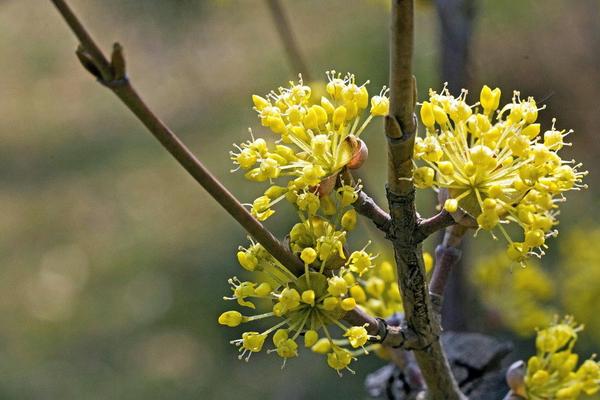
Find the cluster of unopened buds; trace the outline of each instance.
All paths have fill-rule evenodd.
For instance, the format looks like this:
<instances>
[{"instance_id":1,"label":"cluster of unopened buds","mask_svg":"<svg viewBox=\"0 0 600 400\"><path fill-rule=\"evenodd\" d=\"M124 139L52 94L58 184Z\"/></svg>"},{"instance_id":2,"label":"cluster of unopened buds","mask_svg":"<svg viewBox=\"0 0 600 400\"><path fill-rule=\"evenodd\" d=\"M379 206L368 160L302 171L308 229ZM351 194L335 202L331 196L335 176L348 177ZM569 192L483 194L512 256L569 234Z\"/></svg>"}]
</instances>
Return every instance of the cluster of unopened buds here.
<instances>
[{"instance_id":1,"label":"cluster of unopened buds","mask_svg":"<svg viewBox=\"0 0 600 400\"><path fill-rule=\"evenodd\" d=\"M349 366L356 356L375 348L378 337L369 335L364 326L351 326L343 321L344 315L359 305L376 315L387 316L401 309L400 295L393 265L385 262L376 267L374 256L366 248L350 252L347 245L347 235L356 226L357 216L352 204L357 200L361 186L342 181L340 174L344 168L357 169L367 158L367 149L360 137L373 117L387 115L389 104L385 88L376 96L370 98L365 84L357 85L353 74L341 75L331 70L327 75L326 96L315 98L313 89L301 80L264 97L253 95L254 105L262 125L277 135L273 142L253 137L230 154L236 167L245 171L245 177L254 182L268 182L269 188L249 206L253 215L262 222L274 214L274 205L285 199L295 207L299 221L290 229L286 242L291 252L299 257L305 268L300 276L295 275L271 256L260 244L252 242L248 248L240 248L237 254L239 264L246 270L255 274L253 281L241 281L236 278L230 279L233 295L225 299L235 300L243 307L255 309L254 300L261 301L266 312L255 315L245 315L238 311L225 311L218 319L219 323L232 327L259 320L272 319L276 322L264 330L244 332L241 338L232 342L240 348L240 359L248 360L252 353L260 352L267 340L273 343L268 353L274 352L284 360L298 356L300 346L326 356L328 365L337 371L350 370ZM371 105L364 121L362 116Z\"/></svg>"},{"instance_id":2,"label":"cluster of unopened buds","mask_svg":"<svg viewBox=\"0 0 600 400\"><path fill-rule=\"evenodd\" d=\"M564 201L564 192L585 187L581 182L586 173L579 170L582 165L561 159L558 153L566 144L564 139L571 131L557 130L553 121L552 128L542 133L540 124L536 122L540 109L532 97L522 100L518 92L513 93L512 101L499 109L501 90L484 86L480 95L480 101L473 105L466 103L467 91L463 91L458 97L453 97L445 87L440 94L430 90L430 100L422 103L420 111L421 119L426 128L426 135L415 140L414 159L422 161L425 165L415 169L413 178L417 188L438 188L443 206L461 223L466 223L483 230L490 231L499 230L508 242L507 253L511 260L521 262L531 255L543 256L547 237L555 235L556 217L558 213L558 203ZM504 226L511 223L519 227L523 232L519 240L513 240Z\"/></svg>"},{"instance_id":3,"label":"cluster of unopened buds","mask_svg":"<svg viewBox=\"0 0 600 400\"><path fill-rule=\"evenodd\" d=\"M567 317L560 321L556 320L550 327L538 331L536 341L537 354L528 360L525 370L517 374L509 374L508 383L514 393L528 400L545 400L549 399L564 400L576 400L582 395L592 396L600 390L600 365L593 357L586 360L578 366L579 356L572 351L577 339L577 333L583 329L582 325L577 325L571 317Z\"/></svg>"}]
</instances>

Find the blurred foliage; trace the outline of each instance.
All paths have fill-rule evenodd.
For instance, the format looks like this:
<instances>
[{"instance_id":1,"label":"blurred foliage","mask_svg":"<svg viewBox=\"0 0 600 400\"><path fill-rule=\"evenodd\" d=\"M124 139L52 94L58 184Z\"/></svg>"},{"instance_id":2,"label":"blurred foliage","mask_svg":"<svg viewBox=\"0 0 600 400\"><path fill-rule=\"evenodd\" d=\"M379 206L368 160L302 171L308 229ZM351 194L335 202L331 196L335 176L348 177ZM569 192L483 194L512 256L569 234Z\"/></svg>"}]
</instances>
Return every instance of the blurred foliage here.
<instances>
[{"instance_id":1,"label":"blurred foliage","mask_svg":"<svg viewBox=\"0 0 600 400\"><path fill-rule=\"evenodd\" d=\"M560 268L557 274L561 285L561 303L566 311L577 316L578 320L585 325L589 335L583 335L596 349L600 344L600 321L598 317L598 306L600 302L600 254L596 247L600 241L600 229L596 227L589 228L577 227L570 232L564 239L561 254Z\"/></svg>"},{"instance_id":2,"label":"blurred foliage","mask_svg":"<svg viewBox=\"0 0 600 400\"><path fill-rule=\"evenodd\" d=\"M504 324L516 333L523 336L531 336L535 333L535 329L549 324L556 311L547 305L555 294L555 288L550 276L535 260L528 260L522 267L508 259L504 252L498 252L497 254L483 258L477 262L470 272L471 283L478 289L478 296L488 311L498 316Z\"/></svg>"},{"instance_id":3,"label":"blurred foliage","mask_svg":"<svg viewBox=\"0 0 600 400\"><path fill-rule=\"evenodd\" d=\"M121 104L82 70L73 55L76 42L49 2L30 0L0 1L0 210L0 312L0 399L210 398L356 398L361 393L365 374L380 364L374 359L359 364L356 376L340 381L335 372L310 357L289 363L281 373L279 359L265 356L253 358L251 367L239 361L228 342L238 334L218 328L215 320L224 307L217 299L228 289L226 280L235 264L234 251L245 236L236 225L155 142ZM232 142L244 139L253 120L250 96L296 76L290 71L263 1L71 0L72 4L105 49L117 39L125 46L131 77L150 105L172 126L216 175L241 199L256 197L238 177L230 175L227 155ZM563 126L573 128L573 148L567 149L591 171L587 181L593 189L571 196L560 218L562 232L584 221L594 228L599 222L592 208L599 203L595 186L600 146L596 133L600 114L595 100L600 88L598 71L600 38L597 0L499 1L482 0L473 47L473 88L485 83L541 98ZM312 71L353 70L359 79L370 79L373 87L384 85L387 75L387 9L363 0L295 1L285 3ZM437 73L437 18L432 7L417 9L416 70L422 99L429 87L441 88ZM369 190L382 199L385 165L383 136L374 124L365 135L372 156L361 174ZM542 267L554 275L557 254L550 252ZM598 335L599 328L591 324L584 335ZM432 200L422 196L423 210L431 209ZM288 227L285 221L271 228L280 233ZM470 253L485 252L485 245L478 243ZM267 384L255 374L272 376ZM379 234L364 230L376 240Z\"/></svg>"}]
</instances>

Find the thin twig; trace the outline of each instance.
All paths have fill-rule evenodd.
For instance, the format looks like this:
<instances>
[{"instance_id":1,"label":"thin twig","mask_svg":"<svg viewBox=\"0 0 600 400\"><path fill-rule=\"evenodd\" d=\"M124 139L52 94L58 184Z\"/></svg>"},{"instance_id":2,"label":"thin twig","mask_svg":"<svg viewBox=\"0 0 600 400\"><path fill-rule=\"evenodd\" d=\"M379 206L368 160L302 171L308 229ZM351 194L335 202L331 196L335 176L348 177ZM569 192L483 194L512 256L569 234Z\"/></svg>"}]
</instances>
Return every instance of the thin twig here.
<instances>
[{"instance_id":1,"label":"thin twig","mask_svg":"<svg viewBox=\"0 0 600 400\"><path fill-rule=\"evenodd\" d=\"M436 256L435 268L429 286L430 293L442 297L451 269L457 264L461 257L461 251L459 247L465 234L469 228L461 225L455 225L447 228L445 231L442 243L437 246L435 254Z\"/></svg>"},{"instance_id":2,"label":"thin twig","mask_svg":"<svg viewBox=\"0 0 600 400\"><path fill-rule=\"evenodd\" d=\"M389 229L391 218L388 213L383 210L375 201L374 199L361 190L358 195L358 198L353 206L358 213L371 220L375 225L378 228L382 231L387 233Z\"/></svg>"},{"instance_id":3,"label":"thin twig","mask_svg":"<svg viewBox=\"0 0 600 400\"><path fill-rule=\"evenodd\" d=\"M361 189L356 200L353 204L354 209L361 215L371 220L375 225L379 229L387 234L390 226L391 219L390 215L379 206L372 197L367 194L363 189ZM341 173L341 178L344 183L348 185L354 186L356 182L352 174L348 169L344 169Z\"/></svg>"},{"instance_id":4,"label":"thin twig","mask_svg":"<svg viewBox=\"0 0 600 400\"><path fill-rule=\"evenodd\" d=\"M115 74L115 65L111 65L84 27L64 0L51 0L79 40L81 45L80 56L93 63L102 74L96 77L106 86L110 88L138 118L163 146L193 177L236 221L276 259L288 268L297 273L302 273L304 268L300 260L284 247L278 239L258 221L248 211L207 169L182 142L148 107L138 94L127 78L121 73ZM121 52L120 46L115 46L115 51ZM116 79L115 75L123 75L122 79Z\"/></svg>"},{"instance_id":5,"label":"thin twig","mask_svg":"<svg viewBox=\"0 0 600 400\"><path fill-rule=\"evenodd\" d=\"M276 26L278 32L292 69L294 69L296 73L301 73L304 80L310 82L311 78L310 72L307 65L304 60L297 41L292 29L290 22L279 0L265 0L268 6L275 26Z\"/></svg>"},{"instance_id":6,"label":"thin twig","mask_svg":"<svg viewBox=\"0 0 600 400\"><path fill-rule=\"evenodd\" d=\"M468 227L457 224L446 228L442 243L437 246L435 252L435 267L429 285L429 292L433 307L434 316L440 325L442 321L442 309L444 301L444 291L447 285L451 272L457 265L461 259L462 253L460 246L462 239L468 230ZM463 310L459 310L456 312L463 312Z\"/></svg>"},{"instance_id":7,"label":"thin twig","mask_svg":"<svg viewBox=\"0 0 600 400\"><path fill-rule=\"evenodd\" d=\"M455 221L451 214L444 209L442 209L439 213L432 217L424 220L421 220L418 224L414 240L417 242L423 241L432 234L438 231L446 228L450 226L455 224Z\"/></svg>"},{"instance_id":8,"label":"thin twig","mask_svg":"<svg viewBox=\"0 0 600 400\"><path fill-rule=\"evenodd\" d=\"M65 1L59 0L51 0L57 8L71 29L78 39L81 45L95 61L101 73L101 77L105 80L109 80L112 76L112 72L109 61L107 59L70 8Z\"/></svg>"}]
</instances>

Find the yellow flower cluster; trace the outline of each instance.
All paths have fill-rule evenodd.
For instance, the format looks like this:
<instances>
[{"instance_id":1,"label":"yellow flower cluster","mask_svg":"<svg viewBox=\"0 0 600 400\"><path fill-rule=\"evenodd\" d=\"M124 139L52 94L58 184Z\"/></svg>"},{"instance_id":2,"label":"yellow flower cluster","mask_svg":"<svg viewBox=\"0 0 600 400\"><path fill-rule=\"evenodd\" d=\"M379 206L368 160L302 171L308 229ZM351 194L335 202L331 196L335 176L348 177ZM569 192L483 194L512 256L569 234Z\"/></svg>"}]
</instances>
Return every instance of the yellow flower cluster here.
<instances>
[{"instance_id":1,"label":"yellow flower cluster","mask_svg":"<svg viewBox=\"0 0 600 400\"><path fill-rule=\"evenodd\" d=\"M394 287L395 282L388 282L395 277L390 263L382 263L382 279L374 275L365 281L360 278L360 271L355 271L355 263L368 263L368 272L375 270L371 264L373 257L363 250L353 252L345 266L329 276L323 273L322 264L317 263L318 253L308 246L300 254L307 267L307 272L298 278L276 261L257 243L246 249L239 250L238 259L243 268L265 273L263 282L241 281L235 277L229 280L233 294L225 300L236 300L239 305L255 310L254 300L262 300L272 308L269 312L248 316L234 310L223 312L217 320L220 324L232 327L248 322L270 318L278 320L269 328L262 331L248 331L232 343L240 347L240 359L249 359L252 353L260 352L270 335L274 347L266 352L274 352L285 360L298 356L299 343L316 353L326 355L328 365L339 373L345 369L351 371L349 365L359 354L368 354L368 341L372 338L363 326L346 326L341 321L346 312L352 310L359 304L372 304L376 301L387 307L388 312L395 312L399 308L385 302L390 295L399 306L399 294L396 283L395 293L385 293L386 284ZM319 273L308 266L314 263L320 268ZM341 330L341 337L336 338L336 332Z\"/></svg>"},{"instance_id":2,"label":"yellow flower cluster","mask_svg":"<svg viewBox=\"0 0 600 400\"><path fill-rule=\"evenodd\" d=\"M525 390L524 397L530 400L546 400L550 399L563 400L576 400L582 395L594 395L600 390L600 365L592 357L577 367L579 356L572 351L577 339L577 333L582 330L582 326L578 326L572 318L568 317L560 322L556 321L548 328L538 331L536 341L537 354L528 360L525 381Z\"/></svg>"},{"instance_id":3,"label":"yellow flower cluster","mask_svg":"<svg viewBox=\"0 0 600 400\"><path fill-rule=\"evenodd\" d=\"M345 167L358 168L366 159L368 151L360 136L374 116L386 116L390 107L385 88L377 95L370 98L365 84L358 86L353 74L342 75L330 70L327 74L326 95L317 100L312 95L315 89L303 84L301 76L298 83L291 82L288 88L280 87L278 91L269 93L265 98L257 95L252 96L255 109L263 126L271 130L279 138L272 146L260 137L236 146L236 150L231 152L231 158L238 169L244 170L246 179L256 182L273 182L279 178L286 180L283 186L273 185L260 197L253 202L251 212L262 222L275 212L270 207L285 198L296 205L300 195L307 193L327 194L334 186L337 174ZM370 105L368 115L363 121L361 116Z\"/></svg>"},{"instance_id":4,"label":"yellow flower cluster","mask_svg":"<svg viewBox=\"0 0 600 400\"><path fill-rule=\"evenodd\" d=\"M264 97L253 96L254 105L262 124L279 137L272 146L260 137L242 144L231 154L232 160L251 182L270 182L268 189L251 204L251 213L261 222L274 214L273 206L284 198L295 206L299 220L290 230L285 242L304 265L304 273L297 277L272 257L261 245L253 242L246 248L240 248L237 254L239 265L256 276L252 280L242 281L235 277L229 280L233 295L224 299L237 301L240 306L255 309L259 300L269 311L249 316L234 310L223 312L217 320L220 324L232 327L258 320L274 319L276 323L261 331L248 331L232 343L240 347L240 359L248 360L253 353L260 352L268 339L273 343L268 353L274 352L285 360L297 357L300 347L306 347L317 353L325 355L328 365L337 371L350 370L349 366L355 356L368 353L370 336L364 326L348 326L342 321L345 314L360 304L371 304L379 316L397 310L400 298L392 264L386 263L376 268L374 262L375 256L367 251L367 247L352 252L347 247L347 235L357 224L357 214L351 205L357 200L360 184L353 186L344 183L338 174L345 168L358 168L366 160L367 150L360 136L373 117L387 115L389 103L385 90L370 99L365 85L356 85L354 75L342 76L331 70L325 89L327 95L315 100L315 89L303 84L302 79ZM363 122L360 117L370 104L369 114Z\"/></svg>"},{"instance_id":5,"label":"yellow flower cluster","mask_svg":"<svg viewBox=\"0 0 600 400\"><path fill-rule=\"evenodd\" d=\"M547 303L553 298L555 291L554 283L538 263L528 260L524 267L513 268L510 261L504 252L480 259L470 271L470 279L477 292L483 304L487 309L500 317L503 324L521 336L529 336L537 327L549 325L555 312Z\"/></svg>"},{"instance_id":6,"label":"yellow flower cluster","mask_svg":"<svg viewBox=\"0 0 600 400\"><path fill-rule=\"evenodd\" d=\"M508 242L507 253L511 260L522 262L530 255L542 256L547 237L555 234L553 228L556 223L558 203L564 200L563 192L582 188L581 180L586 173L579 171L580 165L570 161L562 160L558 153L563 146L568 145L564 140L571 131L558 130L553 126L542 134L541 125L536 122L540 109L532 97L522 101L518 92L513 93L512 101L497 111L500 104L500 90L483 86L478 104L470 105L466 102L467 91L463 91L459 97L453 97L445 87L441 94L430 90L430 99L421 105L420 117L427 130L425 137L415 139L414 158L426 164L415 169L413 178L416 186L420 188L432 187L444 191L447 198L443 207L452 213L462 210L475 220L479 229L490 231L498 229ZM523 230L521 240L513 240L503 225L511 223Z\"/></svg>"},{"instance_id":7,"label":"yellow flower cluster","mask_svg":"<svg viewBox=\"0 0 600 400\"><path fill-rule=\"evenodd\" d=\"M559 263L559 279L561 287L563 307L570 313L577 315L578 320L584 323L589 330L594 335L592 338L596 344L600 344L600 318L598 318L598 300L600 296L600 253L597 248L600 238L600 228L576 228L568 233L561 243L561 259Z\"/></svg>"}]
</instances>

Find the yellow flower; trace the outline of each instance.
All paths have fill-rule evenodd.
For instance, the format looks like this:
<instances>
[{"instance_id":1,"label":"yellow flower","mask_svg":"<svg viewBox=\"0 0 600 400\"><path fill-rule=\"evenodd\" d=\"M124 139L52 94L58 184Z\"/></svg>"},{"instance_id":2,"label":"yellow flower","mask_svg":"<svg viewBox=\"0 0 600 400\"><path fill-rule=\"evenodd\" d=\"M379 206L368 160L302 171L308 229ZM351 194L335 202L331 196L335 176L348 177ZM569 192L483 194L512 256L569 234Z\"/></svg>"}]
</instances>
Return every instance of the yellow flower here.
<instances>
[{"instance_id":1,"label":"yellow flower","mask_svg":"<svg viewBox=\"0 0 600 400\"><path fill-rule=\"evenodd\" d=\"M372 262L373 258L371 254L367 253L363 250L359 251L356 251L351 254L349 258L347 263L351 271L357 273L360 277L371 268L373 267Z\"/></svg>"},{"instance_id":2,"label":"yellow flower","mask_svg":"<svg viewBox=\"0 0 600 400\"><path fill-rule=\"evenodd\" d=\"M286 339L281 341L276 345L277 353L280 357L285 358L290 358L298 356L297 350L298 346L294 340L290 339Z\"/></svg>"},{"instance_id":3,"label":"yellow flower","mask_svg":"<svg viewBox=\"0 0 600 400\"><path fill-rule=\"evenodd\" d=\"M364 327L348 326L343 317L359 303L374 315L385 317L401 310L400 295L393 267L388 263L380 267L373 265L374 257L364 249L355 251L348 248L347 237L357 224L357 214L352 205L358 200L361 184L344 182L339 173L343 170L360 168L369 152L360 136L374 117L387 115L389 107L386 88L370 100L366 85L357 85L354 75L343 76L331 70L327 85L305 85L302 80L264 96L253 95L252 100L261 124L276 135L274 142L257 137L251 132L251 140L241 144L230 154L234 164L244 171L244 177L253 182L267 182L269 187L249 205L252 215L262 222L275 214L275 205L284 200L294 205L298 220L292 227L285 241L292 253L304 263L304 272L290 271L267 252L265 248L251 240L251 246L237 250L237 260L243 269L259 278L259 281L241 281L235 277L229 280L233 294L225 300L236 300L239 305L254 309L262 306L267 312L246 316L237 311L227 311L219 316L218 323L232 327L256 321L272 321L270 327L260 332L249 331L230 343L239 347L240 357L248 360L251 354L261 351L265 340L270 337L274 346L266 353L276 353L286 361L298 355L299 340L303 339L304 346L316 353L326 355L328 365L338 371L347 369L353 358L351 350L365 345L369 337ZM440 150L433 145L432 158ZM341 329L344 337L334 336ZM367 355L367 348L362 347L361 352ZM434 174L427 177L433 183Z\"/></svg>"},{"instance_id":4,"label":"yellow flower","mask_svg":"<svg viewBox=\"0 0 600 400\"><path fill-rule=\"evenodd\" d=\"M348 366L351 362L353 358L351 353L347 350L336 346L334 347L332 352L327 355L327 361L329 366L337 371L341 375L340 371L344 369L349 369ZM352 373L354 372L350 370Z\"/></svg>"},{"instance_id":5,"label":"yellow flower","mask_svg":"<svg viewBox=\"0 0 600 400\"><path fill-rule=\"evenodd\" d=\"M356 348L364 346L368 340L369 336L366 330L363 326L355 326L350 328L345 332L344 336L348 338L349 342L353 348Z\"/></svg>"},{"instance_id":6,"label":"yellow flower","mask_svg":"<svg viewBox=\"0 0 600 400\"><path fill-rule=\"evenodd\" d=\"M345 294L348 289L347 283L342 277L334 276L328 280L328 287L327 292L333 296L338 297Z\"/></svg>"}]
</instances>

